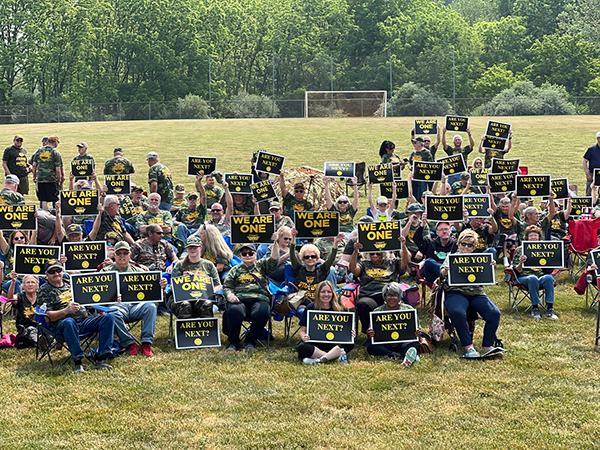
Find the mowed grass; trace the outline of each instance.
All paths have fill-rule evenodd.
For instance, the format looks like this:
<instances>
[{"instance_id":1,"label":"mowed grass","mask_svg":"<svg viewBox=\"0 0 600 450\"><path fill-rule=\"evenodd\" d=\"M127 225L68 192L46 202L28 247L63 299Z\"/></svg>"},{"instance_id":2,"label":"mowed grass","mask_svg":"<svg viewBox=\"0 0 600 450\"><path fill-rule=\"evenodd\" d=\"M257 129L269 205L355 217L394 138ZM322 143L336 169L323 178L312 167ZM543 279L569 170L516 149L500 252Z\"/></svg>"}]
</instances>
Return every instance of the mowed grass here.
<instances>
[{"instance_id":1,"label":"mowed grass","mask_svg":"<svg viewBox=\"0 0 600 450\"><path fill-rule=\"evenodd\" d=\"M410 370L403 369L398 363L370 358L364 349L365 336L361 335L347 365L302 366L283 338L283 325L274 322L276 340L269 351L259 350L251 359L243 354L230 355L218 350L178 351L167 345L168 317L158 319L154 359L122 357L114 360L112 373L90 370L75 378L70 364L54 369L46 362L36 363L32 350L0 350L1 406L4 427L0 435L0 448L395 448L596 448L600 433L599 354L594 351L595 311L585 307L585 300L573 292L571 279L562 274L555 301L560 320L535 322L526 314L510 312L502 272L497 270L499 285L486 290L503 312L499 333L509 351L502 359L465 362L448 350L448 338ZM76 144L84 139L99 164L111 156L113 147L120 146L137 167L135 182L146 186L145 153L155 149L178 181L193 189L193 179L185 175L187 155L219 157L219 170L248 172L251 150L260 148L286 156L286 168L307 164L320 169L327 160L379 162L378 148L383 139L395 140L399 155L409 156L411 119L327 119L180 121L27 125L0 126L0 142L10 143L14 134L24 134L26 148L32 153L43 135L58 134L62 140L59 148L66 162L76 154ZM580 159L600 128L600 117L503 117L498 120L513 123L514 145L510 157L519 157L532 173L548 173L584 185ZM471 126L477 145L488 118L473 118ZM13 317L5 319L5 331L14 332ZM482 324L478 323L475 342L481 344ZM429 316L423 313L420 323L426 330ZM361 210L367 207L361 196Z\"/></svg>"}]
</instances>

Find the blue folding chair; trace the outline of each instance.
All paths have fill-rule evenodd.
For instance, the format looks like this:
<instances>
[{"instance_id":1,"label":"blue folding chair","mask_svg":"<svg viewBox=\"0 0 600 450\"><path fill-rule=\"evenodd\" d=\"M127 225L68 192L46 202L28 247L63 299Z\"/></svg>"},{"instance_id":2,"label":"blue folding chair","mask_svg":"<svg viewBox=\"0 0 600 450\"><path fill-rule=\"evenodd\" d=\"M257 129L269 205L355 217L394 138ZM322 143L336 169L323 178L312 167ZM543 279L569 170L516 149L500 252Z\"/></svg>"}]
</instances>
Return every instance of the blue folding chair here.
<instances>
[{"instance_id":1,"label":"blue folding chair","mask_svg":"<svg viewBox=\"0 0 600 450\"><path fill-rule=\"evenodd\" d=\"M291 264L286 263L284 267L284 273L285 281L279 286L272 282L270 282L269 289L273 295L274 299L274 303L281 303L281 298L297 291L297 289L294 283L295 279ZM289 306L289 310L285 315L281 315L274 307L272 310L273 319L279 321L283 320L284 324L284 336L287 340L290 344L292 339L299 331L299 324L293 332L292 331L294 318L300 319L301 318L305 308L304 306L299 306L296 310Z\"/></svg>"}]
</instances>

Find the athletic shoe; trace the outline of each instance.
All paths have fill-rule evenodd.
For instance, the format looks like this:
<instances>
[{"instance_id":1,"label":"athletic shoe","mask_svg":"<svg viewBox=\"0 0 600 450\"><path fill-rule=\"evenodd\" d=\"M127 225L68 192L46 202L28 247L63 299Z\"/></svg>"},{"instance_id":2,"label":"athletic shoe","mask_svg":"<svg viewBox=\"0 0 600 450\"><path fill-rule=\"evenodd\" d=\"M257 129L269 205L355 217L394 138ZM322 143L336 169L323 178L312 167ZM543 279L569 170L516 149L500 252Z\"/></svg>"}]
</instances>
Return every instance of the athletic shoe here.
<instances>
[{"instance_id":1,"label":"athletic shoe","mask_svg":"<svg viewBox=\"0 0 600 450\"><path fill-rule=\"evenodd\" d=\"M345 351L343 349L342 352L340 356L338 358L338 362L347 364L349 363L347 355Z\"/></svg>"},{"instance_id":2,"label":"athletic shoe","mask_svg":"<svg viewBox=\"0 0 600 450\"><path fill-rule=\"evenodd\" d=\"M134 356L138 355L138 344L134 342L135 343L130 344L127 348L128 351L130 356Z\"/></svg>"},{"instance_id":3,"label":"athletic shoe","mask_svg":"<svg viewBox=\"0 0 600 450\"><path fill-rule=\"evenodd\" d=\"M95 367L98 369L104 369L111 370L112 368L113 367L109 365L106 359L102 359L95 362Z\"/></svg>"},{"instance_id":4,"label":"athletic shoe","mask_svg":"<svg viewBox=\"0 0 600 450\"><path fill-rule=\"evenodd\" d=\"M473 347L469 347L466 352L464 356L466 358L477 358L481 357L481 354Z\"/></svg>"},{"instance_id":5,"label":"athletic shoe","mask_svg":"<svg viewBox=\"0 0 600 450\"><path fill-rule=\"evenodd\" d=\"M532 310L531 315L534 320L540 320L541 318L540 311L539 313L539 308L535 307Z\"/></svg>"},{"instance_id":6,"label":"athletic shoe","mask_svg":"<svg viewBox=\"0 0 600 450\"><path fill-rule=\"evenodd\" d=\"M144 342L140 348L141 353L145 356L148 357L153 357L155 356L151 349L151 348L150 344Z\"/></svg>"},{"instance_id":7,"label":"athletic shoe","mask_svg":"<svg viewBox=\"0 0 600 450\"><path fill-rule=\"evenodd\" d=\"M74 374L77 374L82 373L85 371L82 363L81 362L74 364Z\"/></svg>"},{"instance_id":8,"label":"athletic shoe","mask_svg":"<svg viewBox=\"0 0 600 450\"><path fill-rule=\"evenodd\" d=\"M407 350L404 359L401 364L407 368L411 367L413 363L417 360L417 349L413 347L412 347Z\"/></svg>"},{"instance_id":9,"label":"athletic shoe","mask_svg":"<svg viewBox=\"0 0 600 450\"><path fill-rule=\"evenodd\" d=\"M558 318L553 308L548 308L546 312L546 317L552 320L557 320Z\"/></svg>"},{"instance_id":10,"label":"athletic shoe","mask_svg":"<svg viewBox=\"0 0 600 450\"><path fill-rule=\"evenodd\" d=\"M235 344L230 344L226 349L227 352L234 352L238 350L238 349Z\"/></svg>"},{"instance_id":11,"label":"athletic shoe","mask_svg":"<svg viewBox=\"0 0 600 450\"><path fill-rule=\"evenodd\" d=\"M317 358L315 358L315 359L306 357L302 360L303 364L317 364L321 362L321 360Z\"/></svg>"},{"instance_id":12,"label":"athletic shoe","mask_svg":"<svg viewBox=\"0 0 600 450\"><path fill-rule=\"evenodd\" d=\"M255 349L254 345L250 344L247 344L245 347L245 352L251 356L252 356L256 349Z\"/></svg>"}]
</instances>

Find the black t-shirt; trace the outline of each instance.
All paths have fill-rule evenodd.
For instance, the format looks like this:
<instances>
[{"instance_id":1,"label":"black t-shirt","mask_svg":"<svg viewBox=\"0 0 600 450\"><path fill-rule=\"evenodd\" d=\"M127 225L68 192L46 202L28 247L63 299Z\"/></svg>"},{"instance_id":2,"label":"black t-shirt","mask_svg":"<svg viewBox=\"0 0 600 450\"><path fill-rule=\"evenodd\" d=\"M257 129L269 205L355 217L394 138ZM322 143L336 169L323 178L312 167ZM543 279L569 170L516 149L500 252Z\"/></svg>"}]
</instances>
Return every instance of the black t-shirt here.
<instances>
[{"instance_id":1,"label":"black t-shirt","mask_svg":"<svg viewBox=\"0 0 600 450\"><path fill-rule=\"evenodd\" d=\"M23 148L19 149L13 145L5 149L3 156L3 161L6 161L9 169L11 173L21 178L27 176L28 172L27 167L27 151Z\"/></svg>"}]
</instances>

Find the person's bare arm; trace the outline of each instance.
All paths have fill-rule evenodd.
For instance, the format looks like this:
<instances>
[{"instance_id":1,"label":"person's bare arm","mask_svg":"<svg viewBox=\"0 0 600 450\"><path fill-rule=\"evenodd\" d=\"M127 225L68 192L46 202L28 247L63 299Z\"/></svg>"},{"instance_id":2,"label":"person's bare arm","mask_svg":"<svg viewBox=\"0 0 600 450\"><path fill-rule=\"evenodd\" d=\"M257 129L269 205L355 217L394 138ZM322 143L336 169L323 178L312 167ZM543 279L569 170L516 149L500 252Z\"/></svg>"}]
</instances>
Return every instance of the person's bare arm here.
<instances>
[{"instance_id":1,"label":"person's bare arm","mask_svg":"<svg viewBox=\"0 0 600 450\"><path fill-rule=\"evenodd\" d=\"M10 175L11 173L9 169L7 161L3 161L3 167L6 175Z\"/></svg>"},{"instance_id":2,"label":"person's bare arm","mask_svg":"<svg viewBox=\"0 0 600 450\"><path fill-rule=\"evenodd\" d=\"M198 201L201 206L206 207L207 203L207 198L206 191L202 182L203 174L199 173L198 173L196 177L196 187L199 197Z\"/></svg>"},{"instance_id":3,"label":"person's bare arm","mask_svg":"<svg viewBox=\"0 0 600 450\"><path fill-rule=\"evenodd\" d=\"M483 148L483 144L485 137L486 136L482 136L481 139L478 150L480 152L478 153L485 154L486 152L487 151Z\"/></svg>"},{"instance_id":4,"label":"person's bare arm","mask_svg":"<svg viewBox=\"0 0 600 450\"><path fill-rule=\"evenodd\" d=\"M37 181L37 166L38 166L37 162L33 162L31 171L32 169L33 182L36 183Z\"/></svg>"},{"instance_id":5,"label":"person's bare arm","mask_svg":"<svg viewBox=\"0 0 600 450\"><path fill-rule=\"evenodd\" d=\"M324 194L326 202L326 205L327 209L331 209L333 205L333 201L332 201L329 182L329 178L327 177L323 177L324 190Z\"/></svg>"},{"instance_id":6,"label":"person's bare arm","mask_svg":"<svg viewBox=\"0 0 600 450\"><path fill-rule=\"evenodd\" d=\"M549 223L552 219L553 219L556 213L556 208L554 202L555 193L551 190L550 193L548 205L548 214L547 218Z\"/></svg>"},{"instance_id":7,"label":"person's bare arm","mask_svg":"<svg viewBox=\"0 0 600 450\"><path fill-rule=\"evenodd\" d=\"M513 135L512 128L509 132L509 135L507 145L505 149L506 154L507 153L511 150L512 146L512 133Z\"/></svg>"},{"instance_id":8,"label":"person's bare arm","mask_svg":"<svg viewBox=\"0 0 600 450\"><path fill-rule=\"evenodd\" d=\"M228 183L224 182L223 181L223 186L225 190L226 206L227 204L225 215L227 221L229 222L234 211L233 200L232 196L230 192Z\"/></svg>"},{"instance_id":9,"label":"person's bare arm","mask_svg":"<svg viewBox=\"0 0 600 450\"><path fill-rule=\"evenodd\" d=\"M587 159L583 158L582 161L582 165L587 181L592 181L592 175L590 174L589 167L589 162Z\"/></svg>"},{"instance_id":10,"label":"person's bare arm","mask_svg":"<svg viewBox=\"0 0 600 450\"><path fill-rule=\"evenodd\" d=\"M375 209L372 198L372 187L373 187L372 183L369 183L368 190L368 200L369 204L372 214L374 213Z\"/></svg>"},{"instance_id":11,"label":"person's bare arm","mask_svg":"<svg viewBox=\"0 0 600 450\"><path fill-rule=\"evenodd\" d=\"M569 197L566 199L565 200L565 207L563 212L564 216L563 216L565 221L567 221L569 218L571 214L572 210L572 205L571 196L569 193Z\"/></svg>"},{"instance_id":12,"label":"person's bare arm","mask_svg":"<svg viewBox=\"0 0 600 450\"><path fill-rule=\"evenodd\" d=\"M359 277L361 273L361 269L359 265L358 264L358 257L359 251L364 247L359 242L355 242L354 246L354 250L351 258L349 266L349 270L355 277Z\"/></svg>"},{"instance_id":13,"label":"person's bare arm","mask_svg":"<svg viewBox=\"0 0 600 450\"><path fill-rule=\"evenodd\" d=\"M156 193L158 189L158 183L156 181L152 181L151 183L150 181L150 186L149 186L151 194L152 193Z\"/></svg>"},{"instance_id":14,"label":"person's bare arm","mask_svg":"<svg viewBox=\"0 0 600 450\"><path fill-rule=\"evenodd\" d=\"M352 206L355 212L358 210L359 198L358 182L357 177L353 177L352 179L353 185L353 197Z\"/></svg>"},{"instance_id":15,"label":"person's bare arm","mask_svg":"<svg viewBox=\"0 0 600 450\"><path fill-rule=\"evenodd\" d=\"M475 145L470 128L467 129L467 133L469 140L469 142L471 149L474 149Z\"/></svg>"},{"instance_id":16,"label":"person's bare arm","mask_svg":"<svg viewBox=\"0 0 600 450\"><path fill-rule=\"evenodd\" d=\"M442 148L445 150L447 146L446 137L446 128L444 125L442 132L442 136L441 140L442 144Z\"/></svg>"},{"instance_id":17,"label":"person's bare arm","mask_svg":"<svg viewBox=\"0 0 600 450\"><path fill-rule=\"evenodd\" d=\"M282 198L283 199L287 196L288 192L285 182L285 171L283 170L281 170L279 178L280 187Z\"/></svg>"}]
</instances>

